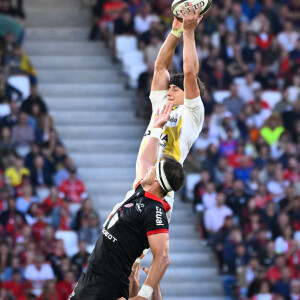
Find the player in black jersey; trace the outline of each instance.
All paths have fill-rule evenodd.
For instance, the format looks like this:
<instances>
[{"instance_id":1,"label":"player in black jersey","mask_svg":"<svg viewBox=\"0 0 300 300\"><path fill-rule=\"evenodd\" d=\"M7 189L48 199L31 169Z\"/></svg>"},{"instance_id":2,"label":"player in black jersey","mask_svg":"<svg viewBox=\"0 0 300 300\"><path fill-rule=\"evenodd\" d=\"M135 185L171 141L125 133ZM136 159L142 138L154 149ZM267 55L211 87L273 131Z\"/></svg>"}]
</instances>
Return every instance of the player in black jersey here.
<instances>
[{"instance_id":1,"label":"player in black jersey","mask_svg":"<svg viewBox=\"0 0 300 300\"><path fill-rule=\"evenodd\" d=\"M76 287L69 299L74 300L116 300L123 297L128 300L129 294L129 278L132 266L136 258L140 257L144 249L151 247L153 259L149 272L144 284L136 297L130 299L143 300L150 298L154 289L158 285L170 263L169 256L169 246L168 223L166 212L171 208L163 199L166 194L172 190L178 191L184 182L184 174L182 166L174 159L166 156L164 160L156 163L159 139L164 124L168 121L172 108L172 103L168 103L160 112L158 111L150 137L145 146L139 158L137 169L137 178L141 179L132 194L113 210L103 227L102 233L97 242L89 260L87 271L81 275Z\"/></svg>"}]
</instances>

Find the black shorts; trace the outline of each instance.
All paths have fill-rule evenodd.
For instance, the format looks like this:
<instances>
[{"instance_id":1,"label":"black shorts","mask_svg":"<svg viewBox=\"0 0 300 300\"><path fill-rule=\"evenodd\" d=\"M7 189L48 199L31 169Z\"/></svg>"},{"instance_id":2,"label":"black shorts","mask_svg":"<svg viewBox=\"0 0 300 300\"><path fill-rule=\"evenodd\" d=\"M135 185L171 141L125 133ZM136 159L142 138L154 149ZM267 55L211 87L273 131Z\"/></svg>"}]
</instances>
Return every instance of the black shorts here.
<instances>
[{"instance_id":1,"label":"black shorts","mask_svg":"<svg viewBox=\"0 0 300 300\"><path fill-rule=\"evenodd\" d=\"M87 273L82 273L74 290L72 294L70 295L69 300L116 300L119 298L123 297L128 300L129 294L129 287L123 284L119 284L117 281L106 275L100 275L90 272L85 272Z\"/></svg>"}]
</instances>

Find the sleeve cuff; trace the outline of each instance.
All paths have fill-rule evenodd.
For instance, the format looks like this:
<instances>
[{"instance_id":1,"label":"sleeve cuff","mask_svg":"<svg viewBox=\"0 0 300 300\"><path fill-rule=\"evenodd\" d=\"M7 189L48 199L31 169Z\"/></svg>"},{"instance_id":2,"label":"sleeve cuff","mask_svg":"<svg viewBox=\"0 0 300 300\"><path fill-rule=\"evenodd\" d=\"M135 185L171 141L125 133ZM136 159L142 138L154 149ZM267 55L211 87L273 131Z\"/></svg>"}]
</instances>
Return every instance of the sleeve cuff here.
<instances>
[{"instance_id":1,"label":"sleeve cuff","mask_svg":"<svg viewBox=\"0 0 300 300\"><path fill-rule=\"evenodd\" d=\"M139 180L135 185L134 188L136 190L139 186L141 183L141 181L144 179Z\"/></svg>"},{"instance_id":2,"label":"sleeve cuff","mask_svg":"<svg viewBox=\"0 0 300 300\"><path fill-rule=\"evenodd\" d=\"M201 98L199 95L197 98L191 99L186 99L185 97L184 102L184 104L185 106L190 108L194 108L201 105L199 105L201 102Z\"/></svg>"},{"instance_id":3,"label":"sleeve cuff","mask_svg":"<svg viewBox=\"0 0 300 300\"><path fill-rule=\"evenodd\" d=\"M166 96L167 95L167 91L169 90L163 90L161 91L152 91L151 90L150 95L149 97L152 103L153 100L157 100L158 96L160 100Z\"/></svg>"},{"instance_id":4,"label":"sleeve cuff","mask_svg":"<svg viewBox=\"0 0 300 300\"><path fill-rule=\"evenodd\" d=\"M157 230L152 230L147 232L147 236L148 236L161 233L165 233L169 234L168 229L155 229Z\"/></svg>"}]
</instances>

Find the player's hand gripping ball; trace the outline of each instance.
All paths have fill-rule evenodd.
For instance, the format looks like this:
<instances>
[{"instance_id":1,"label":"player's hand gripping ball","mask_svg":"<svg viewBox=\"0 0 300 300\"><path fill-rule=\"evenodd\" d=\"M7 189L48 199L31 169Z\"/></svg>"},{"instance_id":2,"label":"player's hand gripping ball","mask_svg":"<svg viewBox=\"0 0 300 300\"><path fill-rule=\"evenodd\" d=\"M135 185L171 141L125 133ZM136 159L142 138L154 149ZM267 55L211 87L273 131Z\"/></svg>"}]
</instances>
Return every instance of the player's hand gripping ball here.
<instances>
[{"instance_id":1,"label":"player's hand gripping ball","mask_svg":"<svg viewBox=\"0 0 300 300\"><path fill-rule=\"evenodd\" d=\"M189 2L191 2L195 11L197 10L199 4L202 8L200 15L204 15L210 8L212 4L212 0L174 0L172 4L172 11L174 16L180 19L181 19L180 12L179 14L180 11L183 12L181 6L184 5L188 12L190 11Z\"/></svg>"}]
</instances>

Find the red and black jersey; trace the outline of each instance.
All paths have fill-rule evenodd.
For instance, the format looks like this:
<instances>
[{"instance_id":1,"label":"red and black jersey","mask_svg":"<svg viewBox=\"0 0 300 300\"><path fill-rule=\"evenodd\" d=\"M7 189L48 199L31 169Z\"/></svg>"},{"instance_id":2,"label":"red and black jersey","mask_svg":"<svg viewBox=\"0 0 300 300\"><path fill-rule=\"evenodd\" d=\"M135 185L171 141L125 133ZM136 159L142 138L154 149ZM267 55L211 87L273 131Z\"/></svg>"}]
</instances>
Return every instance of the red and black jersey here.
<instances>
[{"instance_id":1,"label":"red and black jersey","mask_svg":"<svg viewBox=\"0 0 300 300\"><path fill-rule=\"evenodd\" d=\"M168 233L168 222L166 213L170 208L169 204L163 200L143 190L140 183L136 189L134 194L128 199L121 203L119 207L113 212L103 228L102 233L98 240L89 260L88 271L102 275L109 276L123 284L129 285L128 278L131 272L131 269L135 259L141 256L144 249L149 248L149 245L147 236L160 233Z\"/></svg>"}]
</instances>

